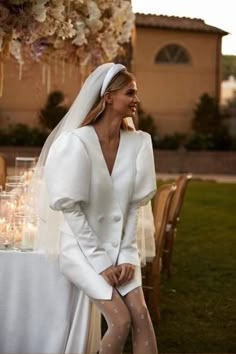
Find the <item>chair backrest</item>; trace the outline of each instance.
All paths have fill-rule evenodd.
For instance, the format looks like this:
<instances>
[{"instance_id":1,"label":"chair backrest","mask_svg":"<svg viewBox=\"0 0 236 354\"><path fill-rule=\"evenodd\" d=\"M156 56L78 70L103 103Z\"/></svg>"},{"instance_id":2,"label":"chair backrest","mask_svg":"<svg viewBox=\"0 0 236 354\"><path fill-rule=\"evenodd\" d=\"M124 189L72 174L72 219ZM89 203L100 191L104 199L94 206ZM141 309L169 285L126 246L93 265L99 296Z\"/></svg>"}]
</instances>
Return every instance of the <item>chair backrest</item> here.
<instances>
[{"instance_id":1,"label":"chair backrest","mask_svg":"<svg viewBox=\"0 0 236 354\"><path fill-rule=\"evenodd\" d=\"M4 189L6 179L7 171L7 161L5 156L1 154L0 155L0 185L2 185Z\"/></svg>"},{"instance_id":2,"label":"chair backrest","mask_svg":"<svg viewBox=\"0 0 236 354\"><path fill-rule=\"evenodd\" d=\"M176 190L172 199L172 200L168 215L168 223L173 227L175 227L177 223L180 213L183 202L186 189L188 183L192 176L191 174L183 174L178 177L175 182L176 186Z\"/></svg>"},{"instance_id":3,"label":"chair backrest","mask_svg":"<svg viewBox=\"0 0 236 354\"><path fill-rule=\"evenodd\" d=\"M172 199L176 190L176 185L174 184L163 184L157 191L154 200L154 206L153 210L155 230L156 255L158 259L159 258L161 257L163 247L164 235L166 227L168 220L169 209L172 201Z\"/></svg>"}]
</instances>

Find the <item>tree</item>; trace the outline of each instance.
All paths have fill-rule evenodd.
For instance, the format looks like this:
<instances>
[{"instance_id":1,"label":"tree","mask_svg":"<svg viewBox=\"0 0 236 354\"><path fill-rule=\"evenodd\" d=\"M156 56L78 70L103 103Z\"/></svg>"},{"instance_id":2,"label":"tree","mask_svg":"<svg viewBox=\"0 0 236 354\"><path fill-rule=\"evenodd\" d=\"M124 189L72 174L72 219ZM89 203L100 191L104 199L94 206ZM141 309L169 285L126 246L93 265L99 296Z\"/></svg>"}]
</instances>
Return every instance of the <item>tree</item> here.
<instances>
[{"instance_id":1,"label":"tree","mask_svg":"<svg viewBox=\"0 0 236 354\"><path fill-rule=\"evenodd\" d=\"M236 77L236 56L232 55L223 55L222 58L222 80L226 80L232 75Z\"/></svg>"},{"instance_id":2,"label":"tree","mask_svg":"<svg viewBox=\"0 0 236 354\"><path fill-rule=\"evenodd\" d=\"M208 93L204 93L200 98L199 102L194 110L194 116L192 124L192 127L195 132L203 134L207 134L214 133L214 131L218 129L218 128L221 124L222 119L219 106L215 98L211 97Z\"/></svg>"},{"instance_id":3,"label":"tree","mask_svg":"<svg viewBox=\"0 0 236 354\"><path fill-rule=\"evenodd\" d=\"M62 104L64 100L64 94L60 91L54 91L49 94L48 99L45 106L40 112L39 118L40 122L43 127L48 129L51 130L56 126L67 112L69 108L63 105Z\"/></svg>"},{"instance_id":4,"label":"tree","mask_svg":"<svg viewBox=\"0 0 236 354\"><path fill-rule=\"evenodd\" d=\"M215 98L210 96L210 95L206 93L201 96L199 101L194 110L194 116L192 126L194 133L190 138L186 146L187 148L192 147L199 147L203 149L218 150L228 150L232 148L232 139L229 133L227 126L223 123L223 119L226 115L225 112L221 111L218 103Z\"/></svg>"}]
</instances>

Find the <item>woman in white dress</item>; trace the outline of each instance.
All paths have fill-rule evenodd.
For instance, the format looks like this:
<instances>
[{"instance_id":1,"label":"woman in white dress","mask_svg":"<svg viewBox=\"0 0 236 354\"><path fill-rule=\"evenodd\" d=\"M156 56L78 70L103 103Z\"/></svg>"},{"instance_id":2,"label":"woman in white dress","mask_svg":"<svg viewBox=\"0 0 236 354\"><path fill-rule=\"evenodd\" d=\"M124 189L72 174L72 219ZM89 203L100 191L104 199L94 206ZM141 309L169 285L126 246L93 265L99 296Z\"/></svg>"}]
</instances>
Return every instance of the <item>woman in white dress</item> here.
<instances>
[{"instance_id":1,"label":"woman in white dress","mask_svg":"<svg viewBox=\"0 0 236 354\"><path fill-rule=\"evenodd\" d=\"M138 102L136 81L133 75L121 64L106 63L100 66L88 77L79 95L80 99L75 102L63 123L64 127L52 140L46 160L44 176L51 209L62 212L64 217L60 229L60 246L59 254L61 271L77 286L85 292L104 315L108 328L102 339L99 353L121 354L131 326L134 353L157 353L155 334L144 298L141 283L140 258L136 238L137 215L139 207L148 203L155 193L156 185L152 146L149 134L136 130L128 125L126 117L135 117ZM68 119L74 123L68 124Z\"/></svg>"}]
</instances>

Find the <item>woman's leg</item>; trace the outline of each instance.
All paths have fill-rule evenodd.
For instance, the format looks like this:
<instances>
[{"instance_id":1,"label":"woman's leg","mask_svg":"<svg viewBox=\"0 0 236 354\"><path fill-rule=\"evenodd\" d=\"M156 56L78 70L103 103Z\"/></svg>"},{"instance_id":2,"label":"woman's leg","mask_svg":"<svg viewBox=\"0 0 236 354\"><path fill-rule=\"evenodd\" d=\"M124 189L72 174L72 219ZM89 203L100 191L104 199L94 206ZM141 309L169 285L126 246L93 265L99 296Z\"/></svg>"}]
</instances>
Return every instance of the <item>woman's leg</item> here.
<instances>
[{"instance_id":1,"label":"woman's leg","mask_svg":"<svg viewBox=\"0 0 236 354\"><path fill-rule=\"evenodd\" d=\"M116 290L114 288L112 298L111 300L96 300L92 299L93 303L96 305L103 315L107 323L108 328L105 334L102 339L100 348L99 353L104 354L118 354L122 353L128 334L130 329L131 321L130 315L126 305Z\"/></svg>"},{"instance_id":2,"label":"woman's leg","mask_svg":"<svg viewBox=\"0 0 236 354\"><path fill-rule=\"evenodd\" d=\"M150 354L154 354L158 353L157 345L156 340L155 334L152 323L146 304L144 297L142 288L138 287L123 297L124 301L128 307L131 318L132 333L133 347L134 354L142 354L146 353Z\"/></svg>"}]
</instances>

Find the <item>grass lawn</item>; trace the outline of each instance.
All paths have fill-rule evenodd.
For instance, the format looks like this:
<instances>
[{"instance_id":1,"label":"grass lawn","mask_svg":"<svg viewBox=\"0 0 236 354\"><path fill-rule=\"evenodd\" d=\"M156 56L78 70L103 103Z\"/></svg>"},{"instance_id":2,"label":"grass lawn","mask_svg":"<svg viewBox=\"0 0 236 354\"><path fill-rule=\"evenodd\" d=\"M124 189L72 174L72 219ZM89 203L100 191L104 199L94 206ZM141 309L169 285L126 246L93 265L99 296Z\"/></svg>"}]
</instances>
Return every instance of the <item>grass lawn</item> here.
<instances>
[{"instance_id":1,"label":"grass lawn","mask_svg":"<svg viewBox=\"0 0 236 354\"><path fill-rule=\"evenodd\" d=\"M163 274L161 280L161 320L159 325L154 324L157 334L159 350L162 353L236 353L236 184L221 184L213 182L191 181L188 185L181 214L174 250L172 269L172 278L168 279Z\"/></svg>"}]
</instances>

